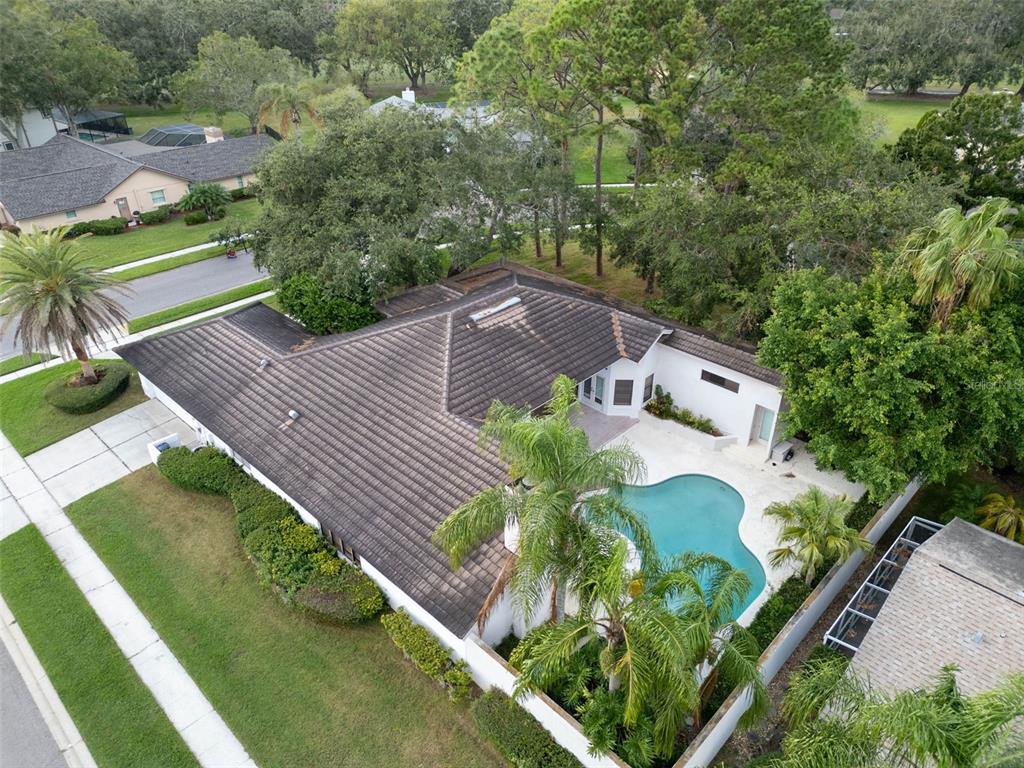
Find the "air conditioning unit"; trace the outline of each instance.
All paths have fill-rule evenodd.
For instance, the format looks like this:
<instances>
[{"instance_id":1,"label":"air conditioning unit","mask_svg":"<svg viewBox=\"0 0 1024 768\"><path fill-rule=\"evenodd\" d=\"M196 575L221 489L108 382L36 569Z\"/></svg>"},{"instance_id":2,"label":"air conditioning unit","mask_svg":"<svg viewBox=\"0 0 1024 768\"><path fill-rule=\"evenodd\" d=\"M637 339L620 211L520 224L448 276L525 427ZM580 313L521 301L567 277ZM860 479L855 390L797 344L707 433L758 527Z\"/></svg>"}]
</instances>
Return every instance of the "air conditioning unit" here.
<instances>
[{"instance_id":1,"label":"air conditioning unit","mask_svg":"<svg viewBox=\"0 0 1024 768\"><path fill-rule=\"evenodd\" d=\"M175 433L156 440L147 444L147 448L148 454L153 464L157 464L161 453L172 448L181 447L181 440L179 434Z\"/></svg>"},{"instance_id":2,"label":"air conditioning unit","mask_svg":"<svg viewBox=\"0 0 1024 768\"><path fill-rule=\"evenodd\" d=\"M791 460L795 454L795 447L793 443L789 441L784 441L775 446L772 451L771 459L774 464L784 463Z\"/></svg>"}]
</instances>

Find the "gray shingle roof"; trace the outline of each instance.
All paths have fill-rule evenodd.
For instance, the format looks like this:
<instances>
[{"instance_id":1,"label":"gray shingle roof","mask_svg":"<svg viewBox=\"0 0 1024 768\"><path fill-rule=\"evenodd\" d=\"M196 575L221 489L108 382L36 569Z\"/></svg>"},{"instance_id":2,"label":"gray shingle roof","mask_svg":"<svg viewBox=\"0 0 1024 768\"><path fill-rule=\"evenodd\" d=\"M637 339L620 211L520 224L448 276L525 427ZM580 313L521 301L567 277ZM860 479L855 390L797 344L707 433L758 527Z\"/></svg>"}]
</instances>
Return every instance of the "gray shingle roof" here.
<instances>
[{"instance_id":1,"label":"gray shingle roof","mask_svg":"<svg viewBox=\"0 0 1024 768\"><path fill-rule=\"evenodd\" d=\"M962 669L957 678L965 694L975 694L993 688L1009 671L1024 671L1024 546L956 518L918 548L912 555L853 658L852 669L869 678L872 684L888 691L911 690L925 686L943 664L956 663Z\"/></svg>"},{"instance_id":2,"label":"gray shingle roof","mask_svg":"<svg viewBox=\"0 0 1024 768\"><path fill-rule=\"evenodd\" d=\"M261 134L175 148L160 153L144 156L140 162L152 168L195 181L207 181L218 180L251 173L254 166L260 155L275 142L268 136Z\"/></svg>"},{"instance_id":3,"label":"gray shingle roof","mask_svg":"<svg viewBox=\"0 0 1024 768\"><path fill-rule=\"evenodd\" d=\"M273 141L267 136L254 136L186 147L174 148L150 155L127 158L106 147L60 134L38 147L0 153L0 200L14 218L20 220L91 206L102 201L109 192L139 169L149 168L190 181L216 180L250 173L257 158Z\"/></svg>"},{"instance_id":4,"label":"gray shingle roof","mask_svg":"<svg viewBox=\"0 0 1024 768\"><path fill-rule=\"evenodd\" d=\"M677 326L672 334L662 339L662 343L679 350L718 364L775 386L782 386L782 376L779 372L758 364L754 351L721 342L707 335Z\"/></svg>"}]
</instances>

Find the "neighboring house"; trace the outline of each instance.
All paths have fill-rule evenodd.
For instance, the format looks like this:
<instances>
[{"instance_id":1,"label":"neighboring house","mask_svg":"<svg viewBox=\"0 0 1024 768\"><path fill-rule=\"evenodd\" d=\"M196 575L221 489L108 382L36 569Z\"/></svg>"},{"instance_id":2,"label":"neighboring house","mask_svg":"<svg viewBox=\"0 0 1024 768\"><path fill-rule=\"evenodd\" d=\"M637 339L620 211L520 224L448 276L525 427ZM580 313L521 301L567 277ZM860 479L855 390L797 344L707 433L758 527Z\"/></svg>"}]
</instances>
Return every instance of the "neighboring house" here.
<instances>
[{"instance_id":1,"label":"neighboring house","mask_svg":"<svg viewBox=\"0 0 1024 768\"><path fill-rule=\"evenodd\" d=\"M150 155L125 157L103 146L59 134L41 146L0 154L0 221L27 229L46 229L62 224L120 216L129 218L136 212L146 212L166 203L176 203L193 182L214 181L229 189L244 187L254 179L254 164L262 152L273 143L269 137L257 135L171 149Z\"/></svg>"},{"instance_id":2,"label":"neighboring house","mask_svg":"<svg viewBox=\"0 0 1024 768\"><path fill-rule=\"evenodd\" d=\"M20 117L4 116L0 119L0 149L8 151L37 146L43 144L58 134L58 127L50 112L37 109L31 109L23 112ZM61 128L66 128L65 124L61 123Z\"/></svg>"},{"instance_id":3,"label":"neighboring house","mask_svg":"<svg viewBox=\"0 0 1024 768\"><path fill-rule=\"evenodd\" d=\"M781 398L779 374L758 365L751 352L723 344L577 285L524 267L495 265L405 293L381 305L388 318L359 331L316 338L284 316L260 304L227 316L118 348L118 353L139 370L145 392L166 404L195 430L200 440L226 451L256 478L288 500L298 513L379 584L393 606L405 608L475 670L472 653L479 639L495 644L519 623L506 599L492 612L482 633L476 631L477 616L506 554L502 535L479 548L457 571L430 539L436 528L457 506L482 490L506 480L506 469L492 448L478 446L478 431L493 399L538 408L547 401L552 380L560 373L574 378L589 419L635 418L658 384L671 392L677 403L710 417L739 444L759 443L766 459L774 439Z\"/></svg>"},{"instance_id":4,"label":"neighboring house","mask_svg":"<svg viewBox=\"0 0 1024 768\"><path fill-rule=\"evenodd\" d=\"M956 518L935 533L929 532L939 526L916 520L896 543L826 636L826 642L852 656L851 669L867 678L874 687L892 693L926 687L944 664L955 664L961 669L956 679L964 693L971 696L996 687L1008 673L1024 669L1024 546Z\"/></svg>"},{"instance_id":5,"label":"neighboring house","mask_svg":"<svg viewBox=\"0 0 1024 768\"><path fill-rule=\"evenodd\" d=\"M460 108L450 107L445 102L429 103L417 103L415 91L405 88L400 96L390 96L369 106L369 112L376 114L388 108L418 111L442 120L452 118L456 119L465 126L485 125L494 121L495 115L489 108L489 102L481 101L476 104Z\"/></svg>"}]
</instances>

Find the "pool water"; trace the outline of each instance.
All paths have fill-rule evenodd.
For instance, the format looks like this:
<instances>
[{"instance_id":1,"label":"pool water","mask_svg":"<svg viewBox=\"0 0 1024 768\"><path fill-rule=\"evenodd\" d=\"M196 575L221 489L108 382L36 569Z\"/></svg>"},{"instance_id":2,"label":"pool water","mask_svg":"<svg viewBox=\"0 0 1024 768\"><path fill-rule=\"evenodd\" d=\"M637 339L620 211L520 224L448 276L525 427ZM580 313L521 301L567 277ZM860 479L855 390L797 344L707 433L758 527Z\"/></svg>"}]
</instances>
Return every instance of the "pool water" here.
<instances>
[{"instance_id":1,"label":"pool water","mask_svg":"<svg viewBox=\"0 0 1024 768\"><path fill-rule=\"evenodd\" d=\"M751 581L751 588L742 604L737 606L733 618L738 617L764 589L766 582L765 574L758 560L744 545L739 537L738 528L744 509L744 503L740 494L728 484L712 477L694 474L676 476L656 484L645 486L628 486L623 489L623 499L630 508L644 515L659 554L666 559L687 551L713 554L744 570Z\"/></svg>"}]
</instances>

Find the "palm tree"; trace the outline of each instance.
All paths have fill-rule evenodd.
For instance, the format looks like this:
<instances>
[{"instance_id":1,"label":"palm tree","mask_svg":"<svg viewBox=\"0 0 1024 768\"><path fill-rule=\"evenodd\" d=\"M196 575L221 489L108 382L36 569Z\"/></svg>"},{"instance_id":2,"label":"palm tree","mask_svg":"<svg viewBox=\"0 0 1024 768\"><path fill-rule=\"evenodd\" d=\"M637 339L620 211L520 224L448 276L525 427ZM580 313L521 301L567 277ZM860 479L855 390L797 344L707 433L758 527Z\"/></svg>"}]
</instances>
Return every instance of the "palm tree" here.
<instances>
[{"instance_id":1,"label":"palm tree","mask_svg":"<svg viewBox=\"0 0 1024 768\"><path fill-rule=\"evenodd\" d=\"M984 517L980 525L1007 538L1024 543L1024 507L1019 507L1014 496L1007 494L991 493L985 497L984 502L976 511Z\"/></svg>"},{"instance_id":2,"label":"palm tree","mask_svg":"<svg viewBox=\"0 0 1024 768\"><path fill-rule=\"evenodd\" d=\"M493 605L509 585L518 609L529 619L549 586L551 620L559 618L560 585L571 585L582 566L578 543L585 535L588 521L626 531L645 561L654 551L644 520L621 502L618 492L623 485L638 482L644 475L644 463L632 449L624 446L592 451L585 431L571 423L570 416L577 404L575 384L566 376L558 376L551 386L552 398L544 415L532 415L528 410L493 402L480 433L481 445L497 445L498 455L509 466L509 484L487 489L458 507L436 530L433 541L449 556L453 569L458 568L469 554L509 526L518 528L518 553L508 557L477 619L481 629Z\"/></svg>"},{"instance_id":3,"label":"palm tree","mask_svg":"<svg viewBox=\"0 0 1024 768\"><path fill-rule=\"evenodd\" d=\"M769 552L769 561L773 567L791 561L797 562L807 585L812 585L821 567L826 560L846 561L855 551L870 551L874 545L845 523L853 503L846 495L830 497L817 486L813 486L788 503L775 502L766 508L765 515L779 519L783 527L779 537L780 547Z\"/></svg>"},{"instance_id":4,"label":"palm tree","mask_svg":"<svg viewBox=\"0 0 1024 768\"><path fill-rule=\"evenodd\" d=\"M48 351L53 345L66 358L73 354L81 364L83 383L95 384L98 378L89 361L87 347L90 340L98 342L104 332L119 333L127 320L125 310L118 302L100 291L112 290L124 293L126 289L115 276L98 270L71 240L65 240L70 227L62 226L46 232L34 232L15 236L4 232L0 247L5 264L0 273L0 308L7 315L3 330L16 323L15 341L21 340L25 354Z\"/></svg>"},{"instance_id":5,"label":"palm tree","mask_svg":"<svg viewBox=\"0 0 1024 768\"><path fill-rule=\"evenodd\" d=\"M231 194L222 186L215 182L199 182L191 186L188 191L177 203L178 208L184 210L201 210L205 212L208 220L212 220L218 211L232 201Z\"/></svg>"},{"instance_id":6,"label":"palm tree","mask_svg":"<svg viewBox=\"0 0 1024 768\"><path fill-rule=\"evenodd\" d=\"M256 93L260 103L258 115L258 131L262 129L272 115L279 115L278 131L283 136L288 136L293 129L298 137L301 133L302 114L305 113L318 128L322 124L315 105L316 100L324 92L325 84L313 78L308 78L297 84L277 82L263 84Z\"/></svg>"},{"instance_id":7,"label":"palm tree","mask_svg":"<svg viewBox=\"0 0 1024 768\"><path fill-rule=\"evenodd\" d=\"M758 651L752 637L732 622L721 620L749 590L749 580L715 557L689 555L649 572L639 569L627 540L616 532L594 526L579 544L584 551L585 572L575 585L580 602L578 612L559 623L541 625L526 636L516 653L520 674L518 689L546 688L563 676L576 656L591 642L601 642L600 666L610 692L624 692L623 727L633 727L648 711L654 718L654 746L659 756L669 757L687 714L699 712L703 702L698 666L710 658L715 681L719 670L750 686L755 699L743 722L747 724L764 712L768 702L765 686L756 666ZM717 622L737 630L733 636L714 636L711 626ZM699 581L706 571L714 571L718 581L701 588Z\"/></svg>"},{"instance_id":8,"label":"palm tree","mask_svg":"<svg viewBox=\"0 0 1024 768\"><path fill-rule=\"evenodd\" d=\"M919 304L930 303L933 307L933 320L944 326L953 310L964 300L971 308L986 309L1001 293L1011 288L1022 275L1022 261L1019 247L1011 240L1005 224L1015 215L1009 201L1004 198L993 198L966 215L953 206L938 213L931 226L915 230L908 239L902 254L917 284L914 301Z\"/></svg>"},{"instance_id":9,"label":"palm tree","mask_svg":"<svg viewBox=\"0 0 1024 768\"><path fill-rule=\"evenodd\" d=\"M888 694L871 688L866 680L848 671L844 659L826 659L809 665L792 677L782 710L792 728L783 741L783 755L772 768L947 768L1017 767L1024 756L1024 742L1014 726L1024 715L1024 673L1011 674L998 688L965 698L957 686L955 665L944 666L929 689Z\"/></svg>"}]
</instances>

